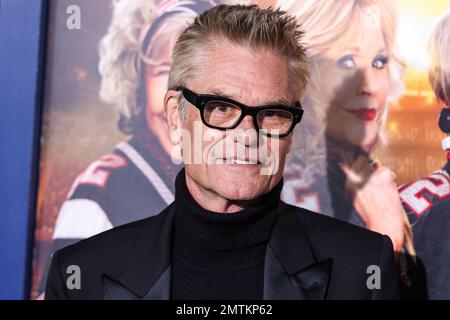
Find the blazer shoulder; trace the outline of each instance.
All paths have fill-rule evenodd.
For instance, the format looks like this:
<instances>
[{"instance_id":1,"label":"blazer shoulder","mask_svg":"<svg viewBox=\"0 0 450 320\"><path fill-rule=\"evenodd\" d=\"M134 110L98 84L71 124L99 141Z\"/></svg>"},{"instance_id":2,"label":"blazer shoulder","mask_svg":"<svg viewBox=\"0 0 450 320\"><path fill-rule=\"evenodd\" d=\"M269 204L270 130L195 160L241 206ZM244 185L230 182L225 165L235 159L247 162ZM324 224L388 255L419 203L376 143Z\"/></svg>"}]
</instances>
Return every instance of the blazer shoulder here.
<instances>
[{"instance_id":1,"label":"blazer shoulder","mask_svg":"<svg viewBox=\"0 0 450 320\"><path fill-rule=\"evenodd\" d=\"M127 256L134 246L139 236L144 232L148 233L150 237L152 232L156 232L158 228L164 224L171 212L173 205L171 204L160 213L156 215L119 226L73 244L58 250L58 253L63 261L68 258L84 261L94 258L94 260L106 259L114 257L115 260Z\"/></svg>"},{"instance_id":2,"label":"blazer shoulder","mask_svg":"<svg viewBox=\"0 0 450 320\"><path fill-rule=\"evenodd\" d=\"M170 239L169 234L172 223L173 212L171 204L158 215L123 225L78 242L57 251L53 256L46 287L50 291L49 298L92 299L102 299L102 282L105 276L119 280L127 270L135 270L139 272L142 268L151 274L152 270L143 266L151 266L154 257L168 245ZM74 267L80 272L81 290L67 290L65 284ZM156 266L164 262L155 261Z\"/></svg>"}]
</instances>

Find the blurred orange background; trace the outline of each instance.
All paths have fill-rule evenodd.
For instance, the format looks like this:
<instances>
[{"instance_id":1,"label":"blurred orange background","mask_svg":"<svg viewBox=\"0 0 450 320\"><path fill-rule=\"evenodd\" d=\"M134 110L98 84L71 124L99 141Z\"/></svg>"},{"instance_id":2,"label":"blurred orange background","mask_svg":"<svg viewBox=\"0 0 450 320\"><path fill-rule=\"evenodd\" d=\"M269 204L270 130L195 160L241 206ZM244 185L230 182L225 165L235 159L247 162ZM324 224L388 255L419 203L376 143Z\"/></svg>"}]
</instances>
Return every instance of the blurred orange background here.
<instances>
[{"instance_id":1,"label":"blurred orange background","mask_svg":"<svg viewBox=\"0 0 450 320\"><path fill-rule=\"evenodd\" d=\"M399 100L391 105L386 130L388 134L388 141L386 145L379 147L377 154L381 161L396 172L400 184L416 179L442 167L446 162L446 153L440 148L440 141L446 136L438 129L437 120L442 107L437 103L428 81L428 71L429 60L426 49L429 36L438 19L449 9L450 1L446 0L435 0L431 1L417 0L396 0L399 16L399 28L397 39L400 50L407 64L406 72L404 77L405 91Z\"/></svg>"}]
</instances>

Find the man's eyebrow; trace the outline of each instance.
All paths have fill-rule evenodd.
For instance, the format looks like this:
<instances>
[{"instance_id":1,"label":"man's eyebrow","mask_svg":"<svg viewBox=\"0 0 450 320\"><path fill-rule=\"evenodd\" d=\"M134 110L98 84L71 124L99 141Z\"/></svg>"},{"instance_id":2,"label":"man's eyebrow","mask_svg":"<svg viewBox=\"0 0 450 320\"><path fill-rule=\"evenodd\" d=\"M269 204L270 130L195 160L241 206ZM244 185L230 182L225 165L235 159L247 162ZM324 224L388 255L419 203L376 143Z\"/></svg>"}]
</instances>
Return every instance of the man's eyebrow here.
<instances>
[{"instance_id":1,"label":"man's eyebrow","mask_svg":"<svg viewBox=\"0 0 450 320\"><path fill-rule=\"evenodd\" d=\"M236 100L235 98L227 94L220 89L216 88L217 89L211 89L207 91L208 93L209 94L216 95L224 97L231 99Z\"/></svg>"},{"instance_id":2,"label":"man's eyebrow","mask_svg":"<svg viewBox=\"0 0 450 320\"><path fill-rule=\"evenodd\" d=\"M265 102L261 104L259 105L261 106L269 106L282 104L285 105L289 105L291 104L287 98L279 98L281 99L270 101ZM209 94L221 96L227 98L240 102L239 100L234 97L229 95L225 93L221 90L216 88L217 89L214 89L208 90Z\"/></svg>"}]
</instances>

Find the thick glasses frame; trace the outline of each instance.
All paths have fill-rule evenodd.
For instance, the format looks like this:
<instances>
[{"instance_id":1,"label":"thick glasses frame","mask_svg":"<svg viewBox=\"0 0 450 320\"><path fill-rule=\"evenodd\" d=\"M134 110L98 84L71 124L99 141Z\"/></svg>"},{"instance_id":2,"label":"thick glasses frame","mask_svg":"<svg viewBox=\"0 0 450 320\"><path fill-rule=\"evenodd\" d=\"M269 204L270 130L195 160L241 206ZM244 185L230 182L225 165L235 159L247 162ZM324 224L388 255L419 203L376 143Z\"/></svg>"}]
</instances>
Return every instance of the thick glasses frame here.
<instances>
[{"instance_id":1,"label":"thick glasses frame","mask_svg":"<svg viewBox=\"0 0 450 320\"><path fill-rule=\"evenodd\" d=\"M286 132L280 134L276 134L265 132L263 134L269 137L284 137L290 134L296 125L301 121L304 111L299 101L295 102L294 107L281 104L277 104L262 106L256 106L250 107L234 100L229 98L210 94L198 94L184 87L177 87L175 91L181 91L185 99L197 108L200 112L201 118L204 125L213 129L224 130L233 129L237 127L247 115L252 115L253 123L258 132L260 132L257 117L258 113L265 110L275 109L276 110L283 110L291 113L293 116L292 124ZM206 120L204 110L207 104L212 101L216 101L228 103L239 107L242 111L240 116L233 125L226 127L220 127L209 124Z\"/></svg>"}]
</instances>

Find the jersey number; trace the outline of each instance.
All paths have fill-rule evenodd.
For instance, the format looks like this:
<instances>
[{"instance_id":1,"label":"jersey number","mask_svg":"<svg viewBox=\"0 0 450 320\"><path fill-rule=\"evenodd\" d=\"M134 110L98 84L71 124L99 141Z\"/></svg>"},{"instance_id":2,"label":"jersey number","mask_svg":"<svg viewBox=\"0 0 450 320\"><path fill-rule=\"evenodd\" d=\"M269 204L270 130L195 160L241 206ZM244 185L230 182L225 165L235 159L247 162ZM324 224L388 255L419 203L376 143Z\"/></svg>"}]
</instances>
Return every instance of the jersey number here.
<instances>
[{"instance_id":1,"label":"jersey number","mask_svg":"<svg viewBox=\"0 0 450 320\"><path fill-rule=\"evenodd\" d=\"M450 196L450 184L448 179L444 176L440 174L432 174L430 177L417 181L405 186L399 193L404 204L408 207L419 217L431 207L432 203L425 195L427 194L438 198L439 199L443 199Z\"/></svg>"},{"instance_id":2,"label":"jersey number","mask_svg":"<svg viewBox=\"0 0 450 320\"><path fill-rule=\"evenodd\" d=\"M114 154L109 154L102 157L96 161L90 164L86 170L78 176L68 194L68 198L70 196L78 185L85 184L96 186L100 188L104 188L109 177L111 173L110 169L116 169L127 166L127 161L122 157L118 155Z\"/></svg>"}]
</instances>

